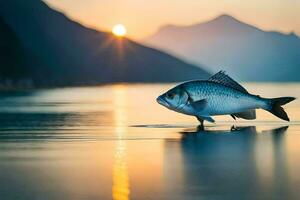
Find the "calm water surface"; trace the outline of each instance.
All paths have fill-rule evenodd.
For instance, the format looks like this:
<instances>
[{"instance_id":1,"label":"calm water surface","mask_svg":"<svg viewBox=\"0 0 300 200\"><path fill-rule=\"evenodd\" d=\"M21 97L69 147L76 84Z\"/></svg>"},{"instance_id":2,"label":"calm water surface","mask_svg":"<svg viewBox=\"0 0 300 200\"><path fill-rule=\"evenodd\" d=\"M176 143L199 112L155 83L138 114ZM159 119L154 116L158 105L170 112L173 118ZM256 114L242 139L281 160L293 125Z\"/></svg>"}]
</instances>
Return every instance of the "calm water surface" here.
<instances>
[{"instance_id":1,"label":"calm water surface","mask_svg":"<svg viewBox=\"0 0 300 200\"><path fill-rule=\"evenodd\" d=\"M300 199L300 101L293 102L285 107L292 121L287 123L277 119L265 111L258 111L258 119L254 121L234 120L227 116L216 118L217 124L208 124L204 131L198 128L196 119L169 111L156 103L154 98L172 85L112 85L100 87L70 88L27 91L0 92L0 199L73 199L112 199L116 200L145 199L153 200L162 199L172 200L191 199ZM245 84L249 91L268 97L293 96L300 98L300 84Z\"/></svg>"}]
</instances>

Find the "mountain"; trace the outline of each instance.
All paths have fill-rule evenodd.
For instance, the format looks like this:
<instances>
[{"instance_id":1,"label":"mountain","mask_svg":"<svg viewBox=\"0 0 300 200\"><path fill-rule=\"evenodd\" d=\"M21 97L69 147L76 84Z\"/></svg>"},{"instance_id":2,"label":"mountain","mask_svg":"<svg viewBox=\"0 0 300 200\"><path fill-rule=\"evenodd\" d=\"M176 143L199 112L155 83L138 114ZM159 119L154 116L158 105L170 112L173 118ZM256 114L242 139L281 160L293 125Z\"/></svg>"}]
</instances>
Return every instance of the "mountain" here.
<instances>
[{"instance_id":1,"label":"mountain","mask_svg":"<svg viewBox=\"0 0 300 200\"><path fill-rule=\"evenodd\" d=\"M83 85L118 82L163 82L180 81L197 78L204 78L208 76L208 73L195 65L188 64L174 57L155 49L146 47L126 38L118 38L109 33L97 31L83 26L80 24L71 20L63 14L51 8L41 0L12 0L10 1L0 1L0 85L33 85L38 87L76 85Z\"/></svg>"},{"instance_id":2,"label":"mountain","mask_svg":"<svg viewBox=\"0 0 300 200\"><path fill-rule=\"evenodd\" d=\"M161 49L185 59L191 62L204 64L210 72L215 72L221 69L225 70L232 76L244 81L300 81L299 71L300 67L300 38L294 34L285 34L273 31L268 32L242 22L228 15L222 15L210 21L190 26L176 26L170 25L162 27L157 33L144 40L145 44Z\"/></svg>"}]
</instances>

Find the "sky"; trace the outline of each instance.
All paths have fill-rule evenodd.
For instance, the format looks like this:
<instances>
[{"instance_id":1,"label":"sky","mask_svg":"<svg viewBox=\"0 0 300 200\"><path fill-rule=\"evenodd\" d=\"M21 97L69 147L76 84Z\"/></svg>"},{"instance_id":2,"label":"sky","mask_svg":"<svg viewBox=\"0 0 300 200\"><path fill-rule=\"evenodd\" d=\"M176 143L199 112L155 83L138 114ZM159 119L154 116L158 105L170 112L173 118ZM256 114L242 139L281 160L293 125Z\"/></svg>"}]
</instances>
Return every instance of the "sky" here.
<instances>
[{"instance_id":1,"label":"sky","mask_svg":"<svg viewBox=\"0 0 300 200\"><path fill-rule=\"evenodd\" d=\"M274 30L286 33L294 32L300 36L300 0L146 0L55 0L44 0L48 5L63 12L71 18L89 27L104 31L111 31L114 24L124 24L127 29L128 37L136 40L140 40L156 32L160 27L168 24L181 25L190 25L200 23L211 19L222 14L229 14L244 22L254 25L264 30Z\"/></svg>"}]
</instances>

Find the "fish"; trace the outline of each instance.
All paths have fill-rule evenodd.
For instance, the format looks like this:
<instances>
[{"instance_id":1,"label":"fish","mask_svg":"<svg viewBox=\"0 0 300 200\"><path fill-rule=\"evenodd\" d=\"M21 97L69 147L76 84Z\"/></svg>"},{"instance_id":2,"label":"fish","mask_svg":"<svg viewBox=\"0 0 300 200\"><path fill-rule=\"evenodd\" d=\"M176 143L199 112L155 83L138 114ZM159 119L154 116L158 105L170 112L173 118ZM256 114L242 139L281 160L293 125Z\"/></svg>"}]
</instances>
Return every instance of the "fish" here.
<instances>
[{"instance_id":1,"label":"fish","mask_svg":"<svg viewBox=\"0 0 300 200\"><path fill-rule=\"evenodd\" d=\"M282 106L296 99L295 97L264 98L258 95L251 94L241 85L223 71L220 71L206 80L193 80L182 83L172 88L166 92L158 96L156 100L158 103L167 108L176 112L196 117L202 126L205 121L216 123L212 116L223 115L230 115L233 119L240 118L248 120L252 120L256 119L256 109L264 109L279 118L286 121L291 121Z\"/></svg>"}]
</instances>

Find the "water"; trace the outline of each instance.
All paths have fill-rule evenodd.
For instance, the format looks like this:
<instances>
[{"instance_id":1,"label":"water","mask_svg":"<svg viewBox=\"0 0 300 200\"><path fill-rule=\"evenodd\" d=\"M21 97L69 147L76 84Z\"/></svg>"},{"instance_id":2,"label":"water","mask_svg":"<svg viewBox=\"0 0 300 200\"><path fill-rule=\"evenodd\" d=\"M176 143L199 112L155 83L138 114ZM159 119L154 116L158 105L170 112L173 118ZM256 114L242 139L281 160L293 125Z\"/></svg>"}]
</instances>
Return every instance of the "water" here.
<instances>
[{"instance_id":1,"label":"water","mask_svg":"<svg viewBox=\"0 0 300 200\"><path fill-rule=\"evenodd\" d=\"M117 200L140 199L171 199L277 199L299 199L300 191L300 102L296 100L285 107L291 119L290 123L281 121L264 111L258 111L258 119L254 121L233 120L229 117L216 117L217 124L210 124L203 130L197 126L197 119L172 112L155 103L156 96L166 90L171 85L109 85L101 87L69 88L28 91L0 92L0 199L112 199ZM245 84L249 91L268 97L285 96L300 97L300 84Z\"/></svg>"}]
</instances>

